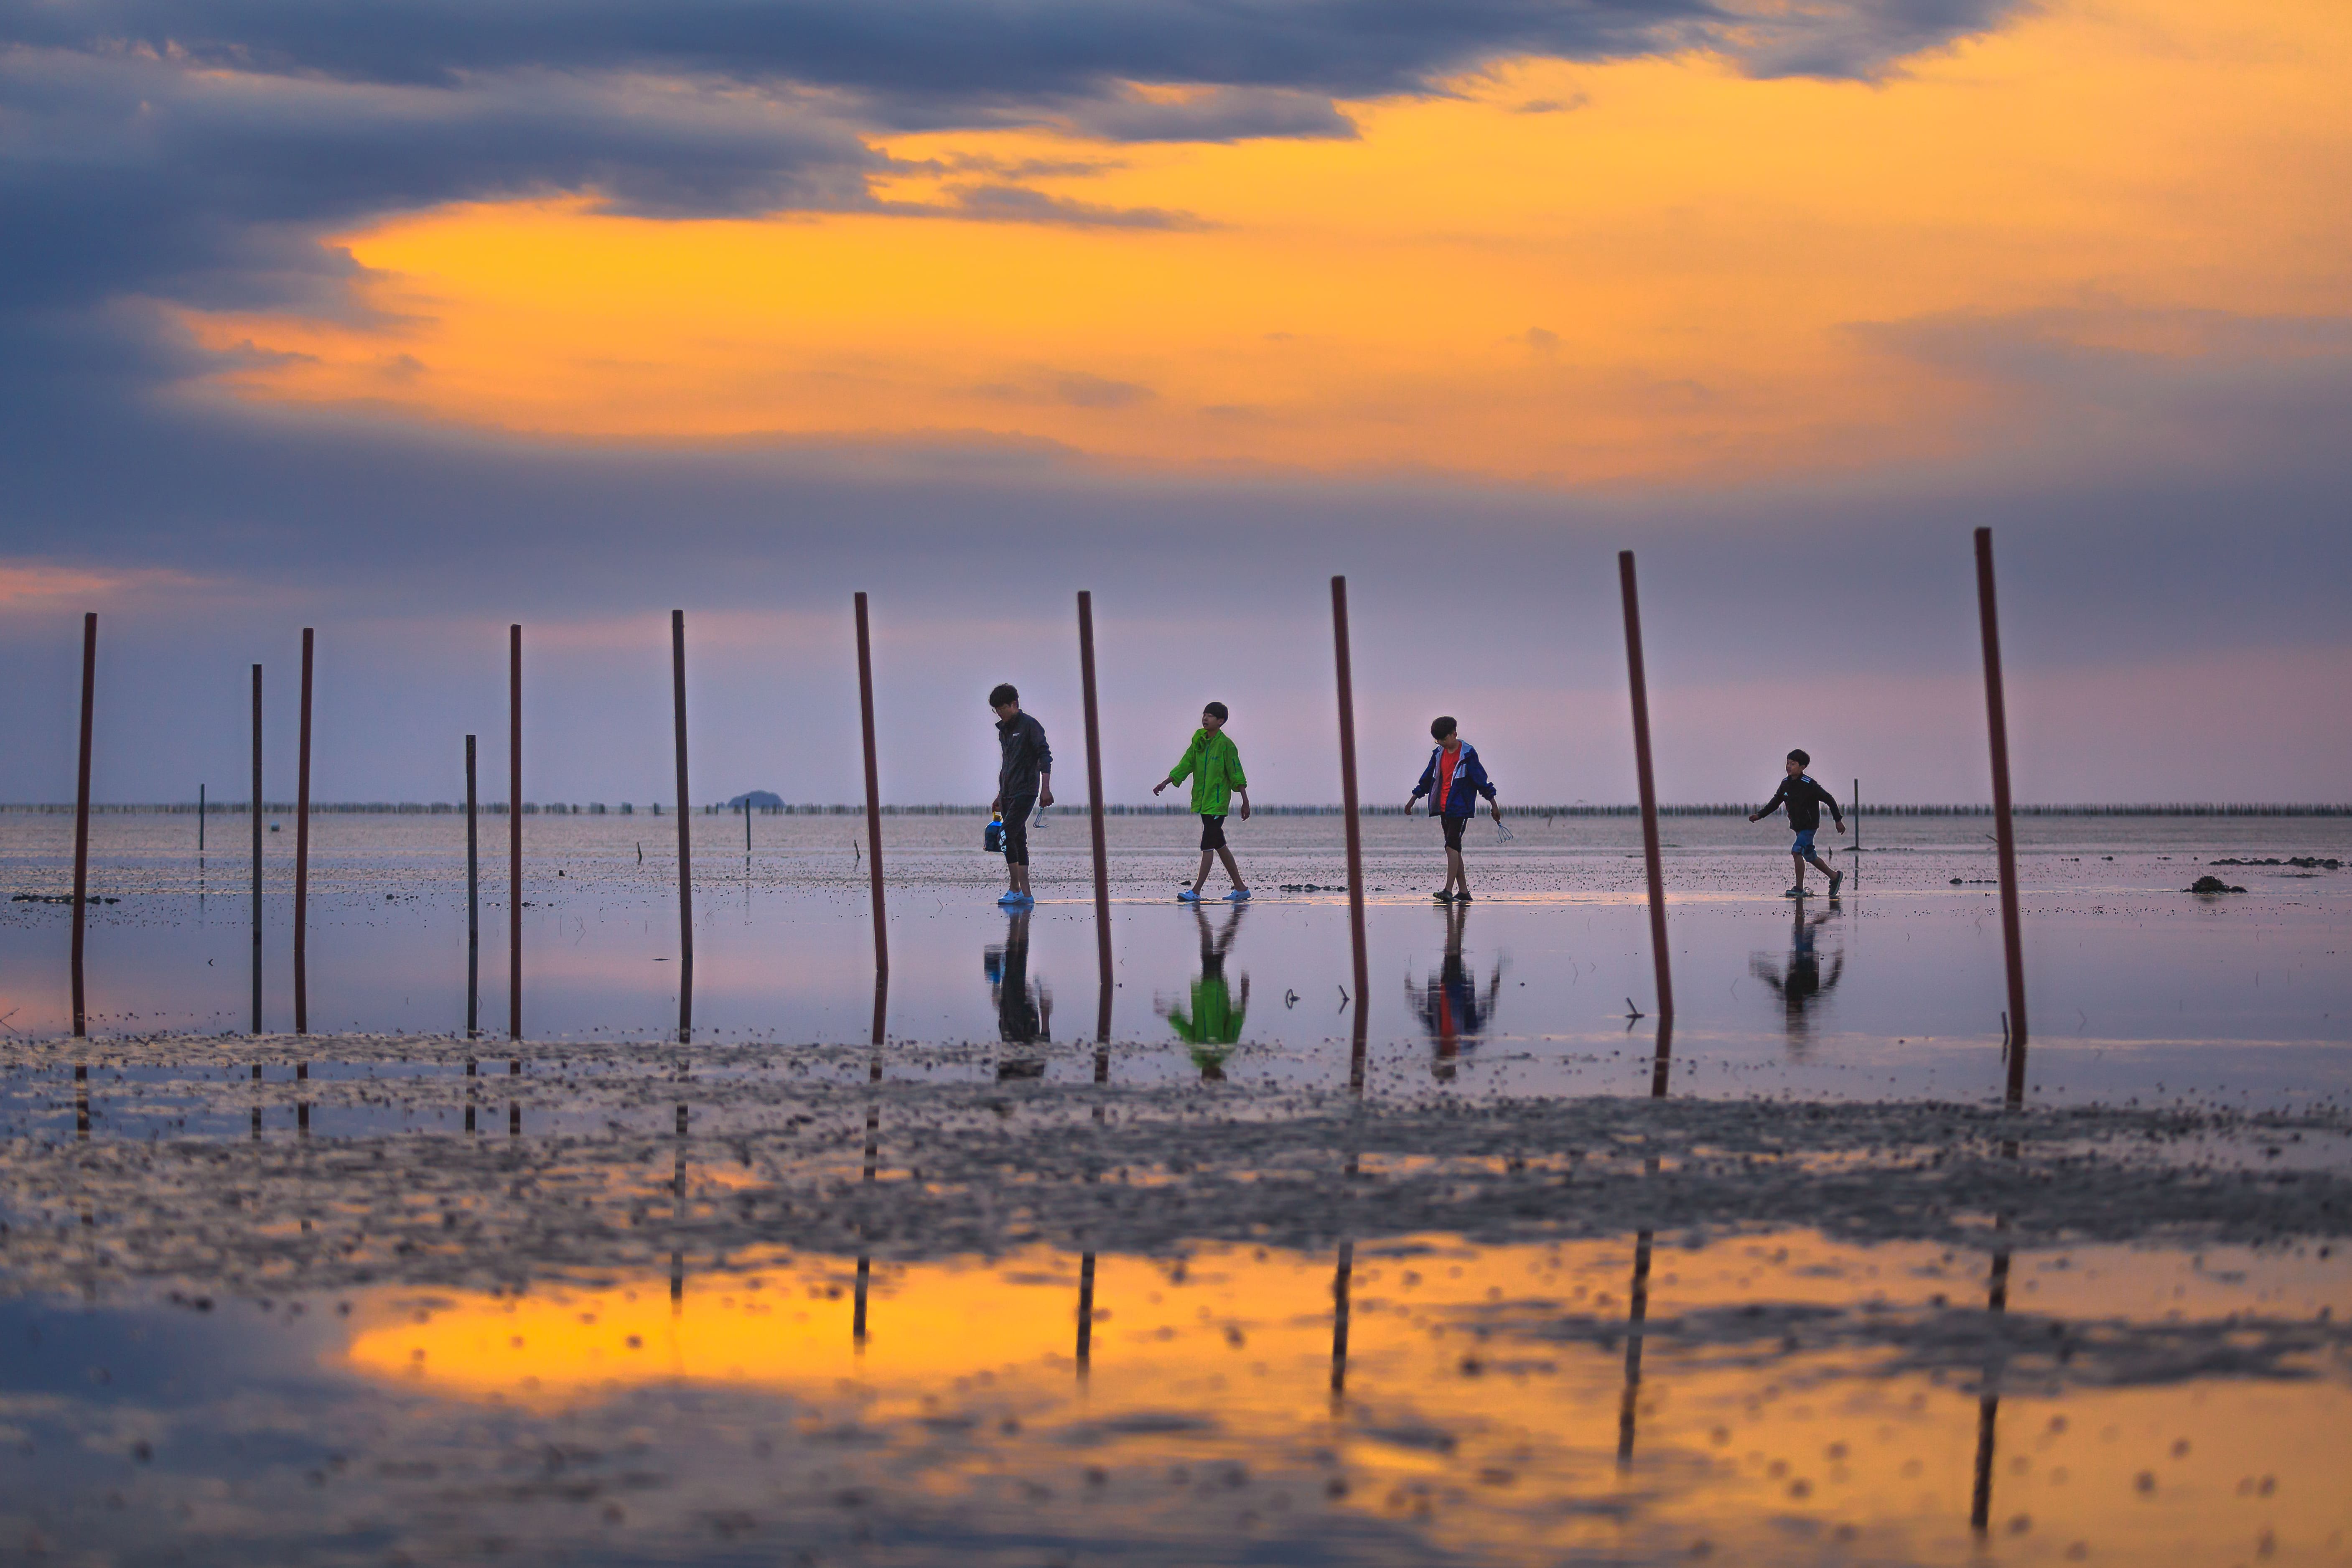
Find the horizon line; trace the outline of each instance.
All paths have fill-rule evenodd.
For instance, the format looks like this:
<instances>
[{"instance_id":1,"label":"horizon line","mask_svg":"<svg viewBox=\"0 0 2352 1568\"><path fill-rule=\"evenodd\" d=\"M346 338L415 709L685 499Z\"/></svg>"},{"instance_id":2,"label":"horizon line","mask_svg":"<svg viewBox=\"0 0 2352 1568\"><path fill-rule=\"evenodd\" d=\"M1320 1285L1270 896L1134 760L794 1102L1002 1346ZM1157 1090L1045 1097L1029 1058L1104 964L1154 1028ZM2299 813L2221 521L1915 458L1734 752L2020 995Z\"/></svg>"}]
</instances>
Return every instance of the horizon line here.
<instances>
[{"instance_id":1,"label":"horizon line","mask_svg":"<svg viewBox=\"0 0 2352 1568\"><path fill-rule=\"evenodd\" d=\"M2314 817L2352 816L2352 803L2020 803L2011 808L2016 816L2201 816ZM463 803L437 802L311 802L311 815L464 815ZM1995 809L1990 801L1954 803L1864 803L1854 807L1857 816L1990 817ZM1553 818L1639 816L1638 803L1580 803L1502 805L1505 816ZM659 804L525 802L524 816L676 816ZM862 816L867 808L863 803L787 803L750 808L760 816ZM979 803L883 804L877 809L884 816L986 816L991 808ZM94 815L197 815L196 803L92 803L88 809ZM1753 809L1744 802L1659 804L1660 816L1747 816ZM1186 816L1196 815L1187 805L1105 803L1105 816ZM1253 805L1252 816L1340 816L1343 804ZM70 803L0 803L0 815L74 815L78 805ZM247 815L254 809L250 800L205 802L205 816ZM1421 808L1366 804L1358 808L1360 816L1419 816ZM711 802L691 807L694 816L739 815L744 808L739 803ZM299 802L263 800L263 814L296 815ZM1086 816L1088 805L1064 803L1045 809L1054 816ZM479 816L508 816L508 802L479 802Z\"/></svg>"}]
</instances>

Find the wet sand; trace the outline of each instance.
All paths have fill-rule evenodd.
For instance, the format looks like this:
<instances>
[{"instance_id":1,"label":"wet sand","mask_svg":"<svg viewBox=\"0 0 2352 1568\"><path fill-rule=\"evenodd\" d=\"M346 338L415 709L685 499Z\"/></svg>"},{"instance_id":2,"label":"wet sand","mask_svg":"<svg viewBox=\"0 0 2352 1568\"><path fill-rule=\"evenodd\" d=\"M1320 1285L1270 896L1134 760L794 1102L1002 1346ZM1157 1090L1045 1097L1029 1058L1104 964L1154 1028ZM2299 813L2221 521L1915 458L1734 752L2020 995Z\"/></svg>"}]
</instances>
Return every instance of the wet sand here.
<instances>
[{"instance_id":1,"label":"wet sand","mask_svg":"<svg viewBox=\"0 0 2352 1568\"><path fill-rule=\"evenodd\" d=\"M674 1037L672 867L611 818L530 819L525 1041L462 1038L463 925L441 819L320 819L311 996L362 1026L301 1038L238 1029L248 933L153 819L119 819L91 927L97 1039L67 1041L53 1025L64 910L18 902L0 932L13 1039L0 1078L0 1550L61 1561L1063 1563L2340 1562L2347 1542L2352 1194L2340 873L2232 868L2248 894L2207 900L2177 891L2212 859L2343 854L2331 822L2029 822L2025 864L2037 1036L2028 1104L2000 1105L1999 958L1969 818L1901 824L1834 907L1774 899L1788 864L1766 826L1692 822L1670 869L1684 1010L1659 1070L1656 1020L1622 1017L1648 968L1625 823L1515 823L1518 842L1473 858L1482 901L1451 921L1409 879L1433 859L1411 824L1375 822L1375 989L1356 1061L1339 900L1304 892L1199 914L1164 901L1192 857L1167 819L1120 822L1115 1029L1098 1045L1081 824L1057 819L1025 933L994 906L963 820L908 818L884 1044L873 1047L869 931L846 819L755 818L772 844L703 860L694 1039ZM1270 819L1243 857L1262 885L1336 882L1329 819ZM0 818L0 858L30 891L55 874L55 844ZM504 929L486 919L484 979L503 978ZM279 1008L282 936L264 931Z\"/></svg>"}]
</instances>

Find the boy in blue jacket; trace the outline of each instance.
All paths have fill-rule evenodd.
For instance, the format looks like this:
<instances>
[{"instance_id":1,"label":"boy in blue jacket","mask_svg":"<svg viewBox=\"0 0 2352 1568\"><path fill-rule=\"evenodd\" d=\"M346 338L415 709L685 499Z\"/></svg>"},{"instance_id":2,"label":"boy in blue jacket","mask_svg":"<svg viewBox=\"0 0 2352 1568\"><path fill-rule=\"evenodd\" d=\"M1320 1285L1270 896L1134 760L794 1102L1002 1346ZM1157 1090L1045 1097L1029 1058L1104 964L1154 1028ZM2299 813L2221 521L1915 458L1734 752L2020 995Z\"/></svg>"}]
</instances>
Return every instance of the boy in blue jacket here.
<instances>
[{"instance_id":1,"label":"boy in blue jacket","mask_svg":"<svg viewBox=\"0 0 2352 1568\"><path fill-rule=\"evenodd\" d=\"M1487 801L1495 821L1501 821L1496 789L1486 775L1474 748L1460 739L1455 720L1449 715L1434 719L1430 731L1437 744L1408 803L1408 811L1425 794L1429 798L1428 815L1441 819L1447 862L1446 886L1431 896L1440 903L1472 901L1461 848L1463 832L1481 795Z\"/></svg>"}]
</instances>

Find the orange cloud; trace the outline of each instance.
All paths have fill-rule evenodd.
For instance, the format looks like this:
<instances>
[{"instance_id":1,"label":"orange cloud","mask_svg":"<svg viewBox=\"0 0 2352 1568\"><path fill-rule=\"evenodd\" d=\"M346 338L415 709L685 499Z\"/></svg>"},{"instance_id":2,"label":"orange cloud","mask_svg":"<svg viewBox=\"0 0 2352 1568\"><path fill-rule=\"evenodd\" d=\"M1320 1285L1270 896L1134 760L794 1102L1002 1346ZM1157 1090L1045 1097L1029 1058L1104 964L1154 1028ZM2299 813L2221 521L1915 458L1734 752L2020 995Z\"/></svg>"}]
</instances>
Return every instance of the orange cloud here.
<instances>
[{"instance_id":1,"label":"orange cloud","mask_svg":"<svg viewBox=\"0 0 2352 1568\"><path fill-rule=\"evenodd\" d=\"M2352 125L2342 111L2352 12L2320 0L2230 9L2179 0L2057 4L1882 83L1750 79L1710 58L1515 65L1459 84L1459 96L1344 105L1360 136L1115 146L1070 132L944 132L892 141L891 212L683 223L599 215L589 199L446 207L344 237L367 275L361 324L225 312L186 318L209 348L258 348L217 380L252 399L363 403L400 414L519 430L633 438L970 437L1055 446L1118 464L1355 472L1421 468L1552 483L1734 479L1969 456L2018 425L2000 380L1958 374L1870 326L2098 310L2151 321L2192 313L2328 320L2350 316ZM2202 337L2144 330L2134 346L2178 361L2209 352Z\"/></svg>"}]
</instances>

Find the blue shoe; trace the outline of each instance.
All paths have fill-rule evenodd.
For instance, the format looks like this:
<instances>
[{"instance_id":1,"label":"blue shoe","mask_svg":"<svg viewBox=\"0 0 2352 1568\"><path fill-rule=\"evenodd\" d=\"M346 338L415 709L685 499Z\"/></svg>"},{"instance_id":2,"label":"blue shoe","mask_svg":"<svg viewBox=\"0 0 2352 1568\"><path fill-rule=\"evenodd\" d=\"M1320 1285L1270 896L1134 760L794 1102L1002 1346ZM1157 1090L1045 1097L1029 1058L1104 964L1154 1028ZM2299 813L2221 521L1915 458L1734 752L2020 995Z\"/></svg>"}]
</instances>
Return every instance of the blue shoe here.
<instances>
[{"instance_id":1,"label":"blue shoe","mask_svg":"<svg viewBox=\"0 0 2352 1568\"><path fill-rule=\"evenodd\" d=\"M1000 906L1009 906L1018 901L1022 896L1017 890L1007 889L997 901Z\"/></svg>"},{"instance_id":2,"label":"blue shoe","mask_svg":"<svg viewBox=\"0 0 2352 1568\"><path fill-rule=\"evenodd\" d=\"M1180 891L1177 897L1179 901L1192 902L1196 903L1201 901L1201 896L1197 889L1191 888L1187 888Z\"/></svg>"},{"instance_id":3,"label":"blue shoe","mask_svg":"<svg viewBox=\"0 0 2352 1568\"><path fill-rule=\"evenodd\" d=\"M1225 897L1228 901L1238 902L1245 901L1251 899L1252 895L1251 889L1244 888L1231 890Z\"/></svg>"},{"instance_id":4,"label":"blue shoe","mask_svg":"<svg viewBox=\"0 0 2352 1568\"><path fill-rule=\"evenodd\" d=\"M1023 892L1015 895L1013 901L1017 907L1025 908L1033 907L1035 901L1033 893Z\"/></svg>"}]
</instances>

